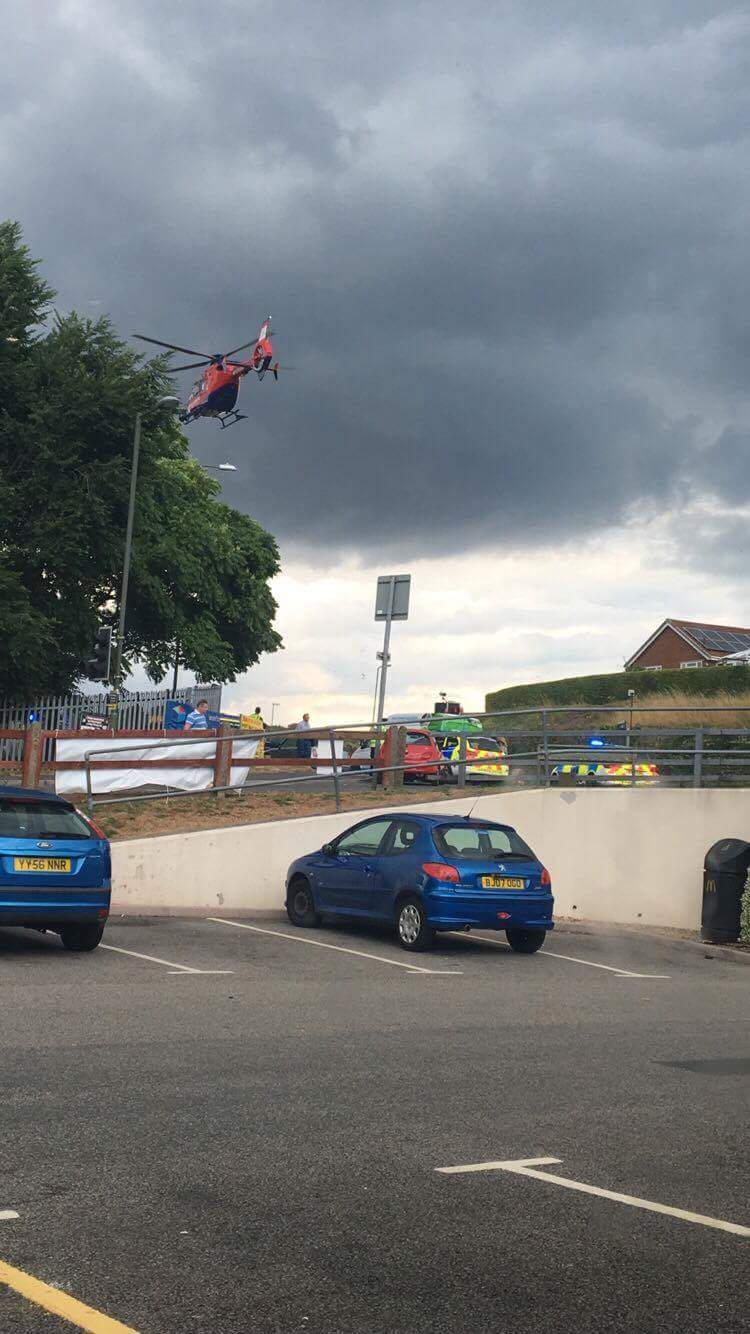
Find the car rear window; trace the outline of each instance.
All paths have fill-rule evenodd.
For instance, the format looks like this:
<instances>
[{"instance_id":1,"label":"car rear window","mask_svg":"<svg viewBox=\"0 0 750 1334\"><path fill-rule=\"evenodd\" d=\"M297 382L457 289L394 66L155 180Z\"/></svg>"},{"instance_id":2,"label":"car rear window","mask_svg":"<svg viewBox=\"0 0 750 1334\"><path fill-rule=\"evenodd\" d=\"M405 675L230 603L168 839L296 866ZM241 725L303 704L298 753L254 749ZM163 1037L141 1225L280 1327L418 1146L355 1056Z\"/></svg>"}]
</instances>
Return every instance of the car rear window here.
<instances>
[{"instance_id":1,"label":"car rear window","mask_svg":"<svg viewBox=\"0 0 750 1334\"><path fill-rule=\"evenodd\" d=\"M467 745L478 750L483 750L494 753L503 753L501 747L494 738L480 737L473 737L467 741Z\"/></svg>"},{"instance_id":2,"label":"car rear window","mask_svg":"<svg viewBox=\"0 0 750 1334\"><path fill-rule=\"evenodd\" d=\"M446 856L459 856L463 858L487 859L500 856L513 857L535 860L534 853L513 828L489 825L481 826L457 823L437 826L433 831L434 842L439 851Z\"/></svg>"},{"instance_id":3,"label":"car rear window","mask_svg":"<svg viewBox=\"0 0 750 1334\"><path fill-rule=\"evenodd\" d=\"M408 745L430 746L433 739L429 736L420 732L408 732L406 740Z\"/></svg>"},{"instance_id":4,"label":"car rear window","mask_svg":"<svg viewBox=\"0 0 750 1334\"><path fill-rule=\"evenodd\" d=\"M97 837L72 807L53 801L0 798L0 838L29 839L89 839Z\"/></svg>"}]
</instances>

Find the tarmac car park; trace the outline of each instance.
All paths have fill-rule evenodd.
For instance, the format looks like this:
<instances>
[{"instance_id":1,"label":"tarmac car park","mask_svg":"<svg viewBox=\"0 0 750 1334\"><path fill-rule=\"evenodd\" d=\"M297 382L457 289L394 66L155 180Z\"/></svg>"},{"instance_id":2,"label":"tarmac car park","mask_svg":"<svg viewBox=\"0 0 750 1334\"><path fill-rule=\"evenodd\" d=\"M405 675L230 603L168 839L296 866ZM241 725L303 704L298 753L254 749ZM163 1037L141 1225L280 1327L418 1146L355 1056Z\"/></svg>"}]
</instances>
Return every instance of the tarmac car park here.
<instances>
[{"instance_id":1,"label":"tarmac car park","mask_svg":"<svg viewBox=\"0 0 750 1334\"><path fill-rule=\"evenodd\" d=\"M221 903L226 869L217 851L204 884L213 901L209 917L115 915L93 954L69 954L55 935L0 927L0 1043L3 1167L0 1177L0 1329L3 1334L53 1334L74 1328L122 1334L333 1334L603 1334L746 1334L749 1304L747 1187L748 965L676 937L561 921L538 954L510 950L501 929L439 930L428 953L400 949L393 923L329 911L318 928L297 927L283 915L283 872L276 882L276 911L250 916ZM491 824L444 815L442 847L432 838L429 860L486 874L466 842ZM517 878L530 865L500 849L489 874ZM520 903L529 890L474 889L473 898ZM535 846L555 876L556 850ZM418 923L407 913L402 924L408 937Z\"/></svg>"}]
</instances>

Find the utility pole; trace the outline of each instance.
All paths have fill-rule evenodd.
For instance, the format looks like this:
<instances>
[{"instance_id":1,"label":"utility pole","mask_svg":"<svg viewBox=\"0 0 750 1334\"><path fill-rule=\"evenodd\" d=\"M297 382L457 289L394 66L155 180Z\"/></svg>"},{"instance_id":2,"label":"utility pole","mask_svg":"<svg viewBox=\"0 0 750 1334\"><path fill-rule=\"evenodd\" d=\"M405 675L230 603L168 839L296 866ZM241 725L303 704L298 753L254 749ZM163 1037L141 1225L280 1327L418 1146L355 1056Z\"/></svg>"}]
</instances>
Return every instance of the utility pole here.
<instances>
[{"instance_id":1,"label":"utility pole","mask_svg":"<svg viewBox=\"0 0 750 1334\"><path fill-rule=\"evenodd\" d=\"M119 617L113 686L117 704L119 702L122 683L122 663L131 556L136 492L142 425L142 414L138 412L135 419L128 512L127 517L123 566L119 611Z\"/></svg>"},{"instance_id":2,"label":"utility pole","mask_svg":"<svg viewBox=\"0 0 750 1334\"><path fill-rule=\"evenodd\" d=\"M129 500L126 528L122 580L119 607L119 617L111 707L115 726L121 697L122 681L122 661L123 657L129 580L139 459L142 427L142 412L137 412L135 418ZM179 401L176 397L169 395L159 399L155 407L179 408Z\"/></svg>"}]
</instances>

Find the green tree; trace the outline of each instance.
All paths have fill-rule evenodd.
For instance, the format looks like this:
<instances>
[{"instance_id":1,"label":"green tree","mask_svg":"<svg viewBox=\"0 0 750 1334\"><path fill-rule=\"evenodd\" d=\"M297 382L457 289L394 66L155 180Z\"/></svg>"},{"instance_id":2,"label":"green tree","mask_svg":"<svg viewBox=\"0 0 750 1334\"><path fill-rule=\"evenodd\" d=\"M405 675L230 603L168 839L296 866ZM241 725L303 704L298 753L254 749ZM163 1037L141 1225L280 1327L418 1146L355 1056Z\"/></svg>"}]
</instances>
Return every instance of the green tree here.
<instances>
[{"instance_id":1,"label":"green tree","mask_svg":"<svg viewBox=\"0 0 750 1334\"><path fill-rule=\"evenodd\" d=\"M177 640L182 663L203 679L228 681L282 644L273 627L276 606L267 582L280 568L274 539L251 519L217 500L220 487L192 460L178 423L157 407L159 398L173 389L163 359L145 363L118 337L107 318L92 322L72 314L55 320L42 336L35 332L48 314L52 294L39 277L15 223L0 225L0 362L3 368L4 401L0 417L0 693L22 697L67 689L74 683L100 620L116 623L129 487L133 428L136 411L144 415L125 648L126 658L144 660L153 679L160 679L173 660Z\"/></svg>"}]
</instances>

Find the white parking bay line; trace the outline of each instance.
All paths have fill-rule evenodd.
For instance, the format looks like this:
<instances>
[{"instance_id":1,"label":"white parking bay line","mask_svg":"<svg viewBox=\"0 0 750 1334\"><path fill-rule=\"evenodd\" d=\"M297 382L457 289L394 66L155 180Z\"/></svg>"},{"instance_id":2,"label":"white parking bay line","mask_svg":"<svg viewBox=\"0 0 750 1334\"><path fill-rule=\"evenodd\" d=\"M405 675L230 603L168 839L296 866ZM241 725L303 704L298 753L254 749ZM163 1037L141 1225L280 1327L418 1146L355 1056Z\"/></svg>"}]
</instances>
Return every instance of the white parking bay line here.
<instances>
[{"instance_id":1,"label":"white parking bay line","mask_svg":"<svg viewBox=\"0 0 750 1334\"><path fill-rule=\"evenodd\" d=\"M428 975L461 975L460 970L438 970L419 967L415 965L366 952L284 932L254 926L244 922L212 917L207 920L217 923L289 940L302 944L349 954L401 968L413 973Z\"/></svg>"},{"instance_id":2,"label":"white parking bay line","mask_svg":"<svg viewBox=\"0 0 750 1334\"><path fill-rule=\"evenodd\" d=\"M202 975L231 975L232 970L204 970L182 965L156 957L107 944L100 944L99 948L115 952L146 961L162 965L171 970L171 975L185 974Z\"/></svg>"},{"instance_id":3,"label":"white parking bay line","mask_svg":"<svg viewBox=\"0 0 750 1334\"><path fill-rule=\"evenodd\" d=\"M540 952L540 957L549 957L572 962L577 964L611 972L620 977L637 978L649 978L653 980L670 980L669 975L659 975L638 973L609 965L605 965L573 956L569 956L552 951L544 947ZM473 943L479 942L506 950L510 948L502 942L477 935L472 938L467 932L450 932L463 940L469 940Z\"/></svg>"},{"instance_id":4,"label":"white parking bay line","mask_svg":"<svg viewBox=\"0 0 750 1334\"><path fill-rule=\"evenodd\" d=\"M750 1237L750 1227L715 1218L637 1197L608 1190L546 1172L536 1170L541 1166L559 1163L563 1161L555 1158L536 1158L538 1159L495 1161L439 1168L434 1170L443 1174L458 1174L491 1171L500 1171L533 1178L575 1191L601 1197L630 1206L745 1237Z\"/></svg>"},{"instance_id":5,"label":"white parking bay line","mask_svg":"<svg viewBox=\"0 0 750 1334\"><path fill-rule=\"evenodd\" d=\"M609 971L621 977L636 978L649 978L653 980L670 980L668 975L644 974L612 966L600 964L589 960L584 960L574 956L568 956L550 951L545 948L541 953L550 957L564 960L591 967Z\"/></svg>"},{"instance_id":6,"label":"white parking bay line","mask_svg":"<svg viewBox=\"0 0 750 1334\"><path fill-rule=\"evenodd\" d=\"M7 1221L16 1220L19 1218L19 1214L15 1211L8 1209L0 1210L0 1221Z\"/></svg>"}]
</instances>

